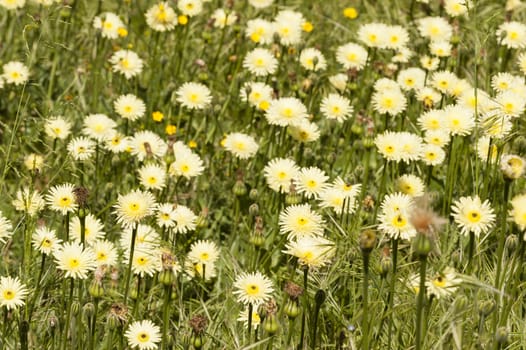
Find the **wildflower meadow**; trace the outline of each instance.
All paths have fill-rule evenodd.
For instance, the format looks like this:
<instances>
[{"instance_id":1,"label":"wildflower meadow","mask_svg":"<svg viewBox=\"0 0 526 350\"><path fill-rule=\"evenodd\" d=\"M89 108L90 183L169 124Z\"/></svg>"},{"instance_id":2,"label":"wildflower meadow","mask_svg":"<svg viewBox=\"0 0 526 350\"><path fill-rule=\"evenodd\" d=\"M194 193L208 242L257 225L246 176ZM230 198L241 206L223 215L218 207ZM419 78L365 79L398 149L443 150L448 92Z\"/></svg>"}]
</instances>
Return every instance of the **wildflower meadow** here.
<instances>
[{"instance_id":1,"label":"wildflower meadow","mask_svg":"<svg viewBox=\"0 0 526 350\"><path fill-rule=\"evenodd\" d=\"M0 350L58 349L112 350L137 349L303 350L310 349L526 349L526 2L511 0L0 0L0 301Z\"/></svg>"}]
</instances>

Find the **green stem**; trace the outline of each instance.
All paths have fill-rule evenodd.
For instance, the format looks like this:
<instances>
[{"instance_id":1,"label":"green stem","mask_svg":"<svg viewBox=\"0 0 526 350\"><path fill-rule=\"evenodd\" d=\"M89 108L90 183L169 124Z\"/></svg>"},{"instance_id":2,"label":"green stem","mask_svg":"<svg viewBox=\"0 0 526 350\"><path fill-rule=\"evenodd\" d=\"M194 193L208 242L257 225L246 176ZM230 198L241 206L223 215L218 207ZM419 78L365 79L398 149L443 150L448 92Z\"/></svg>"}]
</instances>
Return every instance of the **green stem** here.
<instances>
[{"instance_id":1,"label":"green stem","mask_svg":"<svg viewBox=\"0 0 526 350\"><path fill-rule=\"evenodd\" d=\"M171 294L171 290L172 286L170 285L165 287L164 303L163 314L163 319L162 340L162 344L161 349L167 349L167 337L169 318L169 311Z\"/></svg>"},{"instance_id":2,"label":"green stem","mask_svg":"<svg viewBox=\"0 0 526 350\"><path fill-rule=\"evenodd\" d=\"M397 265L398 245L398 239L393 239L392 242L393 267L389 289L388 300L388 312L392 312L393 308L394 297L394 293L396 278ZM387 349L391 349L392 332L393 322L393 317L389 317L388 336L388 344Z\"/></svg>"},{"instance_id":3,"label":"green stem","mask_svg":"<svg viewBox=\"0 0 526 350\"><path fill-rule=\"evenodd\" d=\"M305 300L304 307L302 313L302 317L301 330L300 339L298 347L298 350L302 350L303 349L304 337L305 333L306 315L307 308L308 302L308 295L307 291L308 287L308 268L305 268L304 271L303 281L304 287L303 296L304 294L304 302Z\"/></svg>"},{"instance_id":4,"label":"green stem","mask_svg":"<svg viewBox=\"0 0 526 350\"><path fill-rule=\"evenodd\" d=\"M124 304L126 304L129 290L130 280L131 279L133 259L135 246L136 237L137 235L138 223L136 223L133 228L132 231L131 244L129 258L129 262L127 270L125 286L124 300Z\"/></svg>"},{"instance_id":5,"label":"green stem","mask_svg":"<svg viewBox=\"0 0 526 350\"><path fill-rule=\"evenodd\" d=\"M368 312L369 312L368 307L368 295L369 273L369 252L363 251L363 263L364 265L362 291L363 304L362 321L362 350L369 350L369 335Z\"/></svg>"},{"instance_id":6,"label":"green stem","mask_svg":"<svg viewBox=\"0 0 526 350\"><path fill-rule=\"evenodd\" d=\"M250 345L251 339L251 335L252 321L252 317L253 307L252 303L249 303L248 308L248 342Z\"/></svg>"},{"instance_id":7,"label":"green stem","mask_svg":"<svg viewBox=\"0 0 526 350\"><path fill-rule=\"evenodd\" d=\"M416 335L415 346L416 350L420 350L422 343L422 313L424 300L425 290L426 266L427 260L427 256L420 256L420 282L416 308Z\"/></svg>"},{"instance_id":8,"label":"green stem","mask_svg":"<svg viewBox=\"0 0 526 350\"><path fill-rule=\"evenodd\" d=\"M69 328L71 320L72 306L73 293L74 289L74 280L72 277L70 280L70 289L68 298L67 303L67 309L66 320L62 341L62 350L66 350L67 348L67 343Z\"/></svg>"}]
</instances>

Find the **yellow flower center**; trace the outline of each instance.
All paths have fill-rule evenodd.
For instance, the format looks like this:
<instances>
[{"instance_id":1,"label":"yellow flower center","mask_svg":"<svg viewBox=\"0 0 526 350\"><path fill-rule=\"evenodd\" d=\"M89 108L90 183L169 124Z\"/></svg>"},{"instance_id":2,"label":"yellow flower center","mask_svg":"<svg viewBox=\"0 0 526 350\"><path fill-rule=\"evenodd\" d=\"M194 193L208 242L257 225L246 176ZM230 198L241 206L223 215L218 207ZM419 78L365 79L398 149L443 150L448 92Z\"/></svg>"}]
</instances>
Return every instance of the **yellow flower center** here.
<instances>
[{"instance_id":1,"label":"yellow flower center","mask_svg":"<svg viewBox=\"0 0 526 350\"><path fill-rule=\"evenodd\" d=\"M80 266L80 261L76 258L70 258L68 262L68 266L70 269L74 269Z\"/></svg>"},{"instance_id":2,"label":"yellow flower center","mask_svg":"<svg viewBox=\"0 0 526 350\"><path fill-rule=\"evenodd\" d=\"M259 286L258 286L254 284L250 284L252 285L248 285L246 289L246 293L251 296L255 296L259 294L260 290Z\"/></svg>"},{"instance_id":3,"label":"yellow flower center","mask_svg":"<svg viewBox=\"0 0 526 350\"><path fill-rule=\"evenodd\" d=\"M301 217L297 219L297 223L299 226L303 226L307 224L308 222L308 220L306 218L302 217Z\"/></svg>"},{"instance_id":4,"label":"yellow flower center","mask_svg":"<svg viewBox=\"0 0 526 350\"><path fill-rule=\"evenodd\" d=\"M476 223L480 221L481 220L481 216L480 212L473 210L471 211L469 211L466 216L467 220L472 223Z\"/></svg>"},{"instance_id":5,"label":"yellow flower center","mask_svg":"<svg viewBox=\"0 0 526 350\"><path fill-rule=\"evenodd\" d=\"M138 334L137 340L142 343L144 343L148 342L150 338L149 334L145 333L146 332L142 332Z\"/></svg>"},{"instance_id":6,"label":"yellow flower center","mask_svg":"<svg viewBox=\"0 0 526 350\"><path fill-rule=\"evenodd\" d=\"M395 216L392 221L392 225L397 228L402 228L406 226L407 225L407 221L405 217L404 217L400 214L399 214Z\"/></svg>"},{"instance_id":7,"label":"yellow flower center","mask_svg":"<svg viewBox=\"0 0 526 350\"><path fill-rule=\"evenodd\" d=\"M52 242L49 238L45 238L42 242L41 246L45 248L50 248L52 246Z\"/></svg>"},{"instance_id":8,"label":"yellow flower center","mask_svg":"<svg viewBox=\"0 0 526 350\"><path fill-rule=\"evenodd\" d=\"M3 298L6 300L11 300L15 298L15 293L11 290L5 290L3 293Z\"/></svg>"},{"instance_id":9,"label":"yellow flower center","mask_svg":"<svg viewBox=\"0 0 526 350\"><path fill-rule=\"evenodd\" d=\"M441 276L439 276L432 281L433 285L440 288L444 288L446 285L446 279Z\"/></svg>"},{"instance_id":10,"label":"yellow flower center","mask_svg":"<svg viewBox=\"0 0 526 350\"><path fill-rule=\"evenodd\" d=\"M315 188L317 186L317 182L313 180L308 180L306 183L307 187L313 189L311 188Z\"/></svg>"}]
</instances>

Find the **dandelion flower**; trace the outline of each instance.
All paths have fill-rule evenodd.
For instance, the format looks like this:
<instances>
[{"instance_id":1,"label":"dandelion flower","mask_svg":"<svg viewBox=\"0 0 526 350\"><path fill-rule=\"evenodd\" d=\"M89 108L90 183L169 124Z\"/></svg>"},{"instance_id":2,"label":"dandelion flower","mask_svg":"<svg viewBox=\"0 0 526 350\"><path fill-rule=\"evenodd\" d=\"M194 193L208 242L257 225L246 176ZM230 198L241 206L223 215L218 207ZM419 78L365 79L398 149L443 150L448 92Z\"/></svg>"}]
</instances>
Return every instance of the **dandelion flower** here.
<instances>
[{"instance_id":1,"label":"dandelion flower","mask_svg":"<svg viewBox=\"0 0 526 350\"><path fill-rule=\"evenodd\" d=\"M165 187L166 183L166 172L165 167L155 164L146 164L139 169L138 172L140 184L145 188L151 190L149 189L154 189L159 190Z\"/></svg>"},{"instance_id":2,"label":"dandelion flower","mask_svg":"<svg viewBox=\"0 0 526 350\"><path fill-rule=\"evenodd\" d=\"M483 201L477 196L472 197L462 197L454 202L451 209L453 218L461 230L461 233L465 235L472 232L478 237L481 233L485 233L493 226L495 219L495 215L490 203L488 200Z\"/></svg>"},{"instance_id":3,"label":"dandelion flower","mask_svg":"<svg viewBox=\"0 0 526 350\"><path fill-rule=\"evenodd\" d=\"M341 123L347 119L352 113L353 109L348 99L338 94L333 93L323 98L320 107L320 112L328 119L334 119L338 122Z\"/></svg>"},{"instance_id":4,"label":"dandelion flower","mask_svg":"<svg viewBox=\"0 0 526 350\"><path fill-rule=\"evenodd\" d=\"M29 188L25 187L17 191L15 201L14 199L12 203L16 210L26 212L28 215L33 216L42 210L45 206L45 202L43 198L39 192L35 190L31 192Z\"/></svg>"},{"instance_id":5,"label":"dandelion flower","mask_svg":"<svg viewBox=\"0 0 526 350\"><path fill-rule=\"evenodd\" d=\"M143 62L140 58L135 52L128 50L120 50L111 55L110 62L113 66L113 71L120 73L124 75L127 80L141 73L143 68Z\"/></svg>"},{"instance_id":6,"label":"dandelion flower","mask_svg":"<svg viewBox=\"0 0 526 350\"><path fill-rule=\"evenodd\" d=\"M348 214L353 213L355 209L355 196L353 195L351 196L345 191L338 187L331 186L321 192L319 196L320 204L321 208L329 208L333 209L335 213L340 214L344 212Z\"/></svg>"},{"instance_id":7,"label":"dandelion flower","mask_svg":"<svg viewBox=\"0 0 526 350\"><path fill-rule=\"evenodd\" d=\"M273 98L273 89L268 85L262 82L246 82L240 90L240 94L241 100L247 102L252 106L262 110L268 109Z\"/></svg>"},{"instance_id":8,"label":"dandelion flower","mask_svg":"<svg viewBox=\"0 0 526 350\"><path fill-rule=\"evenodd\" d=\"M399 177L396 181L396 190L407 195L411 197L421 197L424 193L425 187L423 181L418 177L414 175L410 174L406 174Z\"/></svg>"},{"instance_id":9,"label":"dandelion flower","mask_svg":"<svg viewBox=\"0 0 526 350\"><path fill-rule=\"evenodd\" d=\"M407 100L402 92L398 89L386 89L382 91L378 91L374 93L371 99L374 109L378 112L383 114L385 113L394 116L399 114L405 110L407 104Z\"/></svg>"},{"instance_id":10,"label":"dandelion flower","mask_svg":"<svg viewBox=\"0 0 526 350\"><path fill-rule=\"evenodd\" d=\"M154 5L148 9L145 15L146 19L146 22L153 30L161 32L172 30L178 23L178 18L173 8L169 6L168 2L161 2Z\"/></svg>"},{"instance_id":11,"label":"dandelion flower","mask_svg":"<svg viewBox=\"0 0 526 350\"><path fill-rule=\"evenodd\" d=\"M305 21L304 17L301 13L289 10L281 10L276 16L273 24L275 33L278 35L281 44L285 46L297 45L301 42L302 26Z\"/></svg>"},{"instance_id":12,"label":"dandelion flower","mask_svg":"<svg viewBox=\"0 0 526 350\"><path fill-rule=\"evenodd\" d=\"M80 242L67 242L57 248L53 253L58 269L64 271L66 277L70 277L74 279L86 279L89 272L95 270L96 266L96 260L93 251L89 248L83 248Z\"/></svg>"},{"instance_id":13,"label":"dandelion flower","mask_svg":"<svg viewBox=\"0 0 526 350\"><path fill-rule=\"evenodd\" d=\"M52 254L57 247L59 247L62 242L61 240L57 238L55 231L48 228L44 226L41 226L35 230L35 231L32 235L32 243L33 247L41 253L48 255Z\"/></svg>"},{"instance_id":14,"label":"dandelion flower","mask_svg":"<svg viewBox=\"0 0 526 350\"><path fill-rule=\"evenodd\" d=\"M248 0L249 4L254 7L259 9L269 7L275 1L273 0Z\"/></svg>"},{"instance_id":15,"label":"dandelion flower","mask_svg":"<svg viewBox=\"0 0 526 350\"><path fill-rule=\"evenodd\" d=\"M160 272L162 269L162 264L160 252L157 247L150 247L140 246L135 248L132 262L131 267L133 273L143 278L145 275L152 276L157 272ZM129 256L128 254L124 260L125 264L129 264Z\"/></svg>"},{"instance_id":16,"label":"dandelion flower","mask_svg":"<svg viewBox=\"0 0 526 350\"><path fill-rule=\"evenodd\" d=\"M29 292L24 284L21 283L18 277L13 278L9 276L7 277L0 277L0 306L5 306L9 310L17 309L25 304L25 298Z\"/></svg>"},{"instance_id":17,"label":"dandelion flower","mask_svg":"<svg viewBox=\"0 0 526 350\"><path fill-rule=\"evenodd\" d=\"M338 63L342 64L345 69L355 69L360 70L364 67L367 60L368 54L366 50L361 46L357 44L353 43L349 43L342 46L338 47L336 54L336 58Z\"/></svg>"},{"instance_id":18,"label":"dandelion flower","mask_svg":"<svg viewBox=\"0 0 526 350\"><path fill-rule=\"evenodd\" d=\"M475 126L475 118L472 112L468 109L464 107L457 105L449 105L443 110L445 121L446 128L450 133L452 135L458 135L462 136L469 135Z\"/></svg>"},{"instance_id":19,"label":"dandelion flower","mask_svg":"<svg viewBox=\"0 0 526 350\"><path fill-rule=\"evenodd\" d=\"M312 48L307 48L302 50L299 57L299 61L303 68L307 70L314 71L324 70L326 67L326 61L322 53L318 49Z\"/></svg>"},{"instance_id":20,"label":"dandelion flower","mask_svg":"<svg viewBox=\"0 0 526 350\"><path fill-rule=\"evenodd\" d=\"M519 22L511 21L500 24L497 30L496 34L500 43L510 49L518 49L526 47L526 25Z\"/></svg>"},{"instance_id":21,"label":"dandelion flower","mask_svg":"<svg viewBox=\"0 0 526 350\"><path fill-rule=\"evenodd\" d=\"M279 218L280 233L284 234L288 234L290 239L293 239L306 236L322 235L324 230L324 221L320 215L311 209L310 204L302 204L300 205L293 205L286 208L280 213Z\"/></svg>"},{"instance_id":22,"label":"dandelion flower","mask_svg":"<svg viewBox=\"0 0 526 350\"><path fill-rule=\"evenodd\" d=\"M450 41L453 33L453 29L451 25L447 21L447 20L441 17L426 17L416 21L417 23L417 27L420 33L420 35L433 41Z\"/></svg>"},{"instance_id":23,"label":"dandelion flower","mask_svg":"<svg viewBox=\"0 0 526 350\"><path fill-rule=\"evenodd\" d=\"M396 194L387 195L382 202L381 208L382 210L379 216L380 225L378 226L379 230L383 232L393 239L397 239L399 238L407 240L413 238L416 234L416 230L410 220L410 214L413 207L413 203L411 197L405 194L399 193L394 193Z\"/></svg>"},{"instance_id":24,"label":"dandelion flower","mask_svg":"<svg viewBox=\"0 0 526 350\"><path fill-rule=\"evenodd\" d=\"M15 9L24 7L26 0L0 0L0 6L3 6L5 9L10 10L15 10Z\"/></svg>"},{"instance_id":25,"label":"dandelion flower","mask_svg":"<svg viewBox=\"0 0 526 350\"><path fill-rule=\"evenodd\" d=\"M75 200L75 196L73 192L75 187L74 185L66 183L61 185L52 187L49 191L45 198L48 204L52 210L60 212L64 215L69 212L70 213L74 212L77 206Z\"/></svg>"},{"instance_id":26,"label":"dandelion flower","mask_svg":"<svg viewBox=\"0 0 526 350\"><path fill-rule=\"evenodd\" d=\"M58 139L64 140L70 135L72 125L67 120L60 116L56 116L50 118L45 122L44 129L45 134L53 140Z\"/></svg>"},{"instance_id":27,"label":"dandelion flower","mask_svg":"<svg viewBox=\"0 0 526 350\"><path fill-rule=\"evenodd\" d=\"M462 283L462 281L457 275L456 271L450 267L446 267L443 272L436 275L433 279L426 281L426 286L428 295L434 295L438 299L442 298L447 297L454 293Z\"/></svg>"},{"instance_id":28,"label":"dandelion flower","mask_svg":"<svg viewBox=\"0 0 526 350\"><path fill-rule=\"evenodd\" d=\"M246 22L245 36L250 39L254 42L260 44L269 44L273 42L274 29L272 23L263 19L256 18L250 20Z\"/></svg>"},{"instance_id":29,"label":"dandelion flower","mask_svg":"<svg viewBox=\"0 0 526 350\"><path fill-rule=\"evenodd\" d=\"M145 115L146 108L145 104L141 99L136 96L132 94L127 94L125 95L121 95L114 103L114 108L117 113L123 118L132 121L136 120Z\"/></svg>"},{"instance_id":30,"label":"dandelion flower","mask_svg":"<svg viewBox=\"0 0 526 350\"><path fill-rule=\"evenodd\" d=\"M195 230L197 223L197 217L193 211L187 207L183 205L177 205L173 211L173 217L176 224L174 231L180 233L186 233Z\"/></svg>"},{"instance_id":31,"label":"dandelion flower","mask_svg":"<svg viewBox=\"0 0 526 350\"><path fill-rule=\"evenodd\" d=\"M510 215L512 219L522 232L526 230L526 194L516 195L511 201L512 208L510 212ZM526 236L525 234L524 240L526 240Z\"/></svg>"},{"instance_id":32,"label":"dandelion flower","mask_svg":"<svg viewBox=\"0 0 526 350\"><path fill-rule=\"evenodd\" d=\"M441 129L437 130L427 130L425 133L424 137L424 141L429 144L431 144L437 146L441 148L444 147L449 144L451 138L448 131L444 129Z\"/></svg>"},{"instance_id":33,"label":"dandelion flower","mask_svg":"<svg viewBox=\"0 0 526 350\"><path fill-rule=\"evenodd\" d=\"M125 195L119 195L115 209L115 213L117 216L117 221L122 224L129 225L135 223L137 223L149 215L153 214L155 204L155 200L153 196L150 192L138 190L134 190Z\"/></svg>"},{"instance_id":34,"label":"dandelion flower","mask_svg":"<svg viewBox=\"0 0 526 350\"><path fill-rule=\"evenodd\" d=\"M101 239L105 237L104 226L100 220L93 215L94 214L88 213L85 218L84 233L84 238L86 243L90 245L94 242ZM70 226L71 232L73 239L79 242L81 241L81 228L80 219L76 216L71 219Z\"/></svg>"},{"instance_id":35,"label":"dandelion flower","mask_svg":"<svg viewBox=\"0 0 526 350\"><path fill-rule=\"evenodd\" d=\"M179 0L177 4L178 8L185 16L192 17L197 15L201 13L203 8L203 1L201 0Z\"/></svg>"},{"instance_id":36,"label":"dandelion flower","mask_svg":"<svg viewBox=\"0 0 526 350\"><path fill-rule=\"evenodd\" d=\"M217 246L213 241L202 240L193 243L187 256L186 267L187 271L193 278L196 274L205 280L209 280L215 276L215 264L219 256L220 252Z\"/></svg>"},{"instance_id":37,"label":"dandelion flower","mask_svg":"<svg viewBox=\"0 0 526 350\"><path fill-rule=\"evenodd\" d=\"M109 12L107 12L95 17L93 21L93 27L101 32L102 37L110 39L117 39L123 32L126 28L124 24L120 18L116 14Z\"/></svg>"},{"instance_id":38,"label":"dandelion flower","mask_svg":"<svg viewBox=\"0 0 526 350\"><path fill-rule=\"evenodd\" d=\"M31 171L41 171L44 164L44 158L40 155L32 153L30 154L24 158L24 164L27 169Z\"/></svg>"},{"instance_id":39,"label":"dandelion flower","mask_svg":"<svg viewBox=\"0 0 526 350\"><path fill-rule=\"evenodd\" d=\"M230 133L223 139L222 144L224 148L231 152L235 156L241 159L247 159L254 156L257 151L259 147L254 138L251 136L241 133Z\"/></svg>"},{"instance_id":40,"label":"dandelion flower","mask_svg":"<svg viewBox=\"0 0 526 350\"><path fill-rule=\"evenodd\" d=\"M320 132L318 126L314 123L307 121L303 121L298 124L296 124L289 126L289 132L292 137L296 140L304 143L313 142L318 140L320 136Z\"/></svg>"},{"instance_id":41,"label":"dandelion flower","mask_svg":"<svg viewBox=\"0 0 526 350\"><path fill-rule=\"evenodd\" d=\"M322 237L316 236L303 236L294 241L289 241L285 247L288 248L282 252L297 257L300 265L307 266L311 269L315 269L325 265L334 257L335 251L335 246L333 242Z\"/></svg>"},{"instance_id":42,"label":"dandelion flower","mask_svg":"<svg viewBox=\"0 0 526 350\"><path fill-rule=\"evenodd\" d=\"M174 205L170 203L161 203L157 205L156 212L157 225L161 227L171 228L176 226L176 221L175 214Z\"/></svg>"},{"instance_id":43,"label":"dandelion flower","mask_svg":"<svg viewBox=\"0 0 526 350\"><path fill-rule=\"evenodd\" d=\"M298 99L293 97L282 97L271 102L269 107L265 114L267 121L272 125L286 126L298 124L307 119L308 115L306 106Z\"/></svg>"},{"instance_id":44,"label":"dandelion flower","mask_svg":"<svg viewBox=\"0 0 526 350\"><path fill-rule=\"evenodd\" d=\"M309 198L317 198L320 192L324 190L327 186L327 182L328 178L324 171L316 167L311 167L307 168L302 168L294 182L299 193L303 194Z\"/></svg>"},{"instance_id":45,"label":"dandelion flower","mask_svg":"<svg viewBox=\"0 0 526 350\"><path fill-rule=\"evenodd\" d=\"M386 25L382 23L368 23L360 26L358 30L357 35L358 39L367 46L373 48L385 48L387 43L387 34L390 28Z\"/></svg>"},{"instance_id":46,"label":"dandelion flower","mask_svg":"<svg viewBox=\"0 0 526 350\"><path fill-rule=\"evenodd\" d=\"M95 143L91 139L84 137L80 136L73 139L69 142L67 148L69 153L73 158L75 160L80 161L84 161L89 159L95 152Z\"/></svg>"},{"instance_id":47,"label":"dandelion flower","mask_svg":"<svg viewBox=\"0 0 526 350\"><path fill-rule=\"evenodd\" d=\"M212 97L209 89L204 85L200 83L188 82L182 85L176 92L177 97L177 101L187 108L192 109L197 109L202 110L209 106L212 100Z\"/></svg>"},{"instance_id":48,"label":"dandelion flower","mask_svg":"<svg viewBox=\"0 0 526 350\"><path fill-rule=\"evenodd\" d=\"M25 83L29 80L29 69L22 62L16 61L12 61L3 65L3 73L2 77L7 84L21 85Z\"/></svg>"},{"instance_id":49,"label":"dandelion flower","mask_svg":"<svg viewBox=\"0 0 526 350\"><path fill-rule=\"evenodd\" d=\"M501 157L500 166L501 170L508 179L514 180L519 178L523 176L526 170L526 160L519 156L510 154L506 154Z\"/></svg>"},{"instance_id":50,"label":"dandelion flower","mask_svg":"<svg viewBox=\"0 0 526 350\"><path fill-rule=\"evenodd\" d=\"M445 152L442 148L437 145L433 144L424 144L422 151L421 158L424 164L431 166L442 164L446 156Z\"/></svg>"},{"instance_id":51,"label":"dandelion flower","mask_svg":"<svg viewBox=\"0 0 526 350\"><path fill-rule=\"evenodd\" d=\"M225 28L226 26L230 26L236 22L238 18L237 14L235 12L231 12L227 13L224 9L220 8L215 10L211 16L211 19L215 20L214 21L214 27L219 28Z\"/></svg>"},{"instance_id":52,"label":"dandelion flower","mask_svg":"<svg viewBox=\"0 0 526 350\"><path fill-rule=\"evenodd\" d=\"M113 242L105 240L97 240L92 243L91 248L94 254L97 267L104 266L116 266L118 261L118 255L117 250Z\"/></svg>"},{"instance_id":53,"label":"dandelion flower","mask_svg":"<svg viewBox=\"0 0 526 350\"><path fill-rule=\"evenodd\" d=\"M132 348L138 348L141 350L153 350L158 348L158 344L161 340L161 332L159 327L155 325L152 321L148 320L134 321L128 328L124 334L128 341L128 345Z\"/></svg>"},{"instance_id":54,"label":"dandelion flower","mask_svg":"<svg viewBox=\"0 0 526 350\"><path fill-rule=\"evenodd\" d=\"M0 212L0 243L5 243L7 238L11 237L12 233L12 224L10 220L8 219Z\"/></svg>"},{"instance_id":55,"label":"dandelion flower","mask_svg":"<svg viewBox=\"0 0 526 350\"><path fill-rule=\"evenodd\" d=\"M257 76L266 76L273 73L277 70L278 66L278 60L274 56L270 50L262 48L256 48L249 52L248 52L243 61L243 67L249 70L249 72Z\"/></svg>"},{"instance_id":56,"label":"dandelion flower","mask_svg":"<svg viewBox=\"0 0 526 350\"><path fill-rule=\"evenodd\" d=\"M146 130L144 131L140 131L134 134L130 141L131 153L137 157L139 161L143 161L145 159L150 156L154 158L160 158L165 155L168 148L166 142L161 139L158 135L150 131Z\"/></svg>"},{"instance_id":57,"label":"dandelion flower","mask_svg":"<svg viewBox=\"0 0 526 350\"><path fill-rule=\"evenodd\" d=\"M264 175L266 179L267 183L271 189L277 192L285 193L289 193L292 180L297 177L299 172L299 168L293 160L280 158L275 158L270 161L264 168Z\"/></svg>"},{"instance_id":58,"label":"dandelion flower","mask_svg":"<svg viewBox=\"0 0 526 350\"><path fill-rule=\"evenodd\" d=\"M204 169L203 162L200 157L196 154L189 148L181 142L179 141L173 144L173 150L175 157L175 161L170 165L169 170L170 175L175 176L182 176L188 179L194 177L198 176L202 173Z\"/></svg>"},{"instance_id":59,"label":"dandelion flower","mask_svg":"<svg viewBox=\"0 0 526 350\"><path fill-rule=\"evenodd\" d=\"M273 291L274 291L272 281L260 272L250 273L245 272L238 276L234 282L233 286L235 289L232 293L238 297L238 301L246 305L250 304L257 306L269 300Z\"/></svg>"},{"instance_id":60,"label":"dandelion flower","mask_svg":"<svg viewBox=\"0 0 526 350\"><path fill-rule=\"evenodd\" d=\"M415 90L415 91L423 89L426 76L425 71L421 69L416 67L411 67L413 68L408 68L400 71L397 78L397 81L399 85L403 90L408 91Z\"/></svg>"},{"instance_id":61,"label":"dandelion flower","mask_svg":"<svg viewBox=\"0 0 526 350\"><path fill-rule=\"evenodd\" d=\"M258 329L256 328L261 324L262 318L257 311L258 310L252 310L251 320L251 324L254 329ZM237 319L237 321L242 322L244 323L244 327L247 328L248 326L248 311L249 310L245 309L240 312L240 313Z\"/></svg>"}]
</instances>

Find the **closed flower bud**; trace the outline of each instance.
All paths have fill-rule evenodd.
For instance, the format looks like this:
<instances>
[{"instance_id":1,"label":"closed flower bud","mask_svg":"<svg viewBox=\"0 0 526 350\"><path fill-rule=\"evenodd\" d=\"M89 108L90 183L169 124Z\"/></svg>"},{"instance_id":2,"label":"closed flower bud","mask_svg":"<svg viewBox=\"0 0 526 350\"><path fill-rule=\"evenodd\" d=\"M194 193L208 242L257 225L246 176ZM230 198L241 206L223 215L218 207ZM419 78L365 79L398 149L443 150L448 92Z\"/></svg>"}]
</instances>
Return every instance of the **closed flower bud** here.
<instances>
[{"instance_id":1,"label":"closed flower bud","mask_svg":"<svg viewBox=\"0 0 526 350\"><path fill-rule=\"evenodd\" d=\"M94 298L99 298L103 296L104 294L104 289L101 282L97 280L93 280L90 285L88 289L89 294Z\"/></svg>"},{"instance_id":2,"label":"closed flower bud","mask_svg":"<svg viewBox=\"0 0 526 350\"><path fill-rule=\"evenodd\" d=\"M426 257L430 252L432 248L430 239L427 235L419 233L414 239L413 243L413 247L416 254L420 257Z\"/></svg>"},{"instance_id":3,"label":"closed flower bud","mask_svg":"<svg viewBox=\"0 0 526 350\"><path fill-rule=\"evenodd\" d=\"M265 238L260 234L254 234L250 237L250 241L254 246L259 247L261 247L264 243L265 242Z\"/></svg>"},{"instance_id":4,"label":"closed flower bud","mask_svg":"<svg viewBox=\"0 0 526 350\"><path fill-rule=\"evenodd\" d=\"M494 310L496 305L494 301L492 300L488 300L484 301L480 304L479 311L485 317L491 314Z\"/></svg>"},{"instance_id":5,"label":"closed flower bud","mask_svg":"<svg viewBox=\"0 0 526 350\"><path fill-rule=\"evenodd\" d=\"M370 253L374 247L376 243L376 233L373 229L369 229L363 231L360 236L359 242L360 248L361 249L363 253Z\"/></svg>"},{"instance_id":6,"label":"closed flower bud","mask_svg":"<svg viewBox=\"0 0 526 350\"><path fill-rule=\"evenodd\" d=\"M259 207L257 203L254 203L249 206L249 214L253 216L255 216L259 214Z\"/></svg>"},{"instance_id":7,"label":"closed flower bud","mask_svg":"<svg viewBox=\"0 0 526 350\"><path fill-rule=\"evenodd\" d=\"M322 305L325 302L326 298L326 293L324 290L320 289L316 291L315 296L315 301L318 306Z\"/></svg>"},{"instance_id":8,"label":"closed flower bud","mask_svg":"<svg viewBox=\"0 0 526 350\"><path fill-rule=\"evenodd\" d=\"M71 311L73 315L78 315L80 311L80 303L77 301L73 301L71 305Z\"/></svg>"},{"instance_id":9,"label":"closed flower bud","mask_svg":"<svg viewBox=\"0 0 526 350\"><path fill-rule=\"evenodd\" d=\"M495 337L496 342L501 345L507 344L509 340L509 333L506 327L499 327L496 332Z\"/></svg>"},{"instance_id":10,"label":"closed flower bud","mask_svg":"<svg viewBox=\"0 0 526 350\"><path fill-rule=\"evenodd\" d=\"M362 139L363 146L365 149L369 149L375 147L374 139L371 137L366 137Z\"/></svg>"},{"instance_id":11,"label":"closed flower bud","mask_svg":"<svg viewBox=\"0 0 526 350\"><path fill-rule=\"evenodd\" d=\"M190 340L191 345L196 349L200 349L203 345L203 339L201 334L197 334L193 333Z\"/></svg>"},{"instance_id":12,"label":"closed flower bud","mask_svg":"<svg viewBox=\"0 0 526 350\"><path fill-rule=\"evenodd\" d=\"M95 308L93 303L87 303L83 306L82 310L82 314L86 319L90 319L94 315L95 311Z\"/></svg>"},{"instance_id":13,"label":"closed flower bud","mask_svg":"<svg viewBox=\"0 0 526 350\"><path fill-rule=\"evenodd\" d=\"M390 255L383 255L380 260L380 274L382 278L385 278L389 272L390 271L392 270L393 266L393 264L392 259Z\"/></svg>"},{"instance_id":14,"label":"closed flower bud","mask_svg":"<svg viewBox=\"0 0 526 350\"><path fill-rule=\"evenodd\" d=\"M249 194L249 198L253 201L257 200L258 198L258 190L255 188L254 188L250 190Z\"/></svg>"},{"instance_id":15,"label":"closed flower bud","mask_svg":"<svg viewBox=\"0 0 526 350\"><path fill-rule=\"evenodd\" d=\"M285 305L284 307L284 311L287 316L292 319L296 318L299 314L300 312L300 308L297 301L289 300L288 300Z\"/></svg>"},{"instance_id":16,"label":"closed flower bud","mask_svg":"<svg viewBox=\"0 0 526 350\"><path fill-rule=\"evenodd\" d=\"M364 130L363 131L363 127L357 124L353 124L351 127L351 132L358 135L362 134Z\"/></svg>"},{"instance_id":17,"label":"closed flower bud","mask_svg":"<svg viewBox=\"0 0 526 350\"><path fill-rule=\"evenodd\" d=\"M287 205L295 205L301 203L301 195L295 192L294 193L290 192L292 193L288 193L285 198L285 201Z\"/></svg>"},{"instance_id":18,"label":"closed flower bud","mask_svg":"<svg viewBox=\"0 0 526 350\"><path fill-rule=\"evenodd\" d=\"M110 330L114 330L115 329L121 325L121 321L120 320L116 315L112 314L110 314L107 319L107 325Z\"/></svg>"},{"instance_id":19,"label":"closed flower bud","mask_svg":"<svg viewBox=\"0 0 526 350\"><path fill-rule=\"evenodd\" d=\"M454 305L457 312L461 312L466 309L466 307L469 301L467 297L463 295L460 295L455 301Z\"/></svg>"},{"instance_id":20,"label":"closed flower bud","mask_svg":"<svg viewBox=\"0 0 526 350\"><path fill-rule=\"evenodd\" d=\"M165 269L159 273L158 278L161 283L166 286L168 286L172 284L174 282L175 278L173 271L174 270L169 269Z\"/></svg>"},{"instance_id":21,"label":"closed flower bud","mask_svg":"<svg viewBox=\"0 0 526 350\"><path fill-rule=\"evenodd\" d=\"M263 327L265 331L271 335L275 334L278 331L279 325L277 321L276 316L273 314L269 314L271 315L267 315L267 316L263 322Z\"/></svg>"},{"instance_id":22,"label":"closed flower bud","mask_svg":"<svg viewBox=\"0 0 526 350\"><path fill-rule=\"evenodd\" d=\"M519 239L517 235L513 234L507 237L505 243L505 247L509 254L513 253L516 249L517 248L519 243Z\"/></svg>"},{"instance_id":23,"label":"closed flower bud","mask_svg":"<svg viewBox=\"0 0 526 350\"><path fill-rule=\"evenodd\" d=\"M247 189L245 183L241 180L237 180L235 184L234 183L233 191L236 196L242 196L246 194L247 193Z\"/></svg>"}]
</instances>

